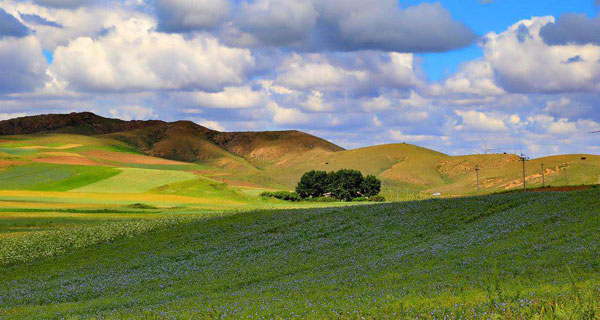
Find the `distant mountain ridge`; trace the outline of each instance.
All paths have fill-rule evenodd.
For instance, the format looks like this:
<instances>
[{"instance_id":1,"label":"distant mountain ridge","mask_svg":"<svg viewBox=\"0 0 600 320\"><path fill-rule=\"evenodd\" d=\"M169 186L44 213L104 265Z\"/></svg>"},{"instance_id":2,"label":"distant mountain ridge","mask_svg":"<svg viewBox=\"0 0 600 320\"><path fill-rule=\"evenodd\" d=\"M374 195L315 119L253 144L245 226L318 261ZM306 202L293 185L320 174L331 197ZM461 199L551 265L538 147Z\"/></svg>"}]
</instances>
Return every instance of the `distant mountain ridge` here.
<instances>
[{"instance_id":1,"label":"distant mountain ridge","mask_svg":"<svg viewBox=\"0 0 600 320\"><path fill-rule=\"evenodd\" d=\"M207 128L190 121L167 122L158 120L137 120L127 121L102 117L90 112L64 114L50 114L24 117L0 121L0 135L11 135L57 133L65 133L95 136L104 135L128 143L153 156L190 162L211 160L220 161L225 165L242 165L235 156L241 157L257 165L266 162L272 162L291 154L301 154L309 151L336 152L344 149L328 141L300 131L222 132Z\"/></svg>"}]
</instances>

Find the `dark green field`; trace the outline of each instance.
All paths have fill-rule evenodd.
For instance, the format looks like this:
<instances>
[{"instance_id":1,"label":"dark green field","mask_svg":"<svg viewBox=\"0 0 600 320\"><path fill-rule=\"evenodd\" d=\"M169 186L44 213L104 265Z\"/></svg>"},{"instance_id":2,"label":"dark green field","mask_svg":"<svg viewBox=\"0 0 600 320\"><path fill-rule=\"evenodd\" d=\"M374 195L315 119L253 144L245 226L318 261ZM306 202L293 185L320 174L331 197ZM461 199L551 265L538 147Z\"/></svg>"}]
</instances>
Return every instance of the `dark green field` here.
<instances>
[{"instance_id":1,"label":"dark green field","mask_svg":"<svg viewBox=\"0 0 600 320\"><path fill-rule=\"evenodd\" d=\"M66 229L59 228L39 236L0 239L0 317L11 318L246 318L386 318L583 319L598 319L600 311L600 188L566 193L519 193L456 199L445 199L336 208L258 211L207 215L178 214L174 211L156 215L133 209L131 213L92 213L72 213L72 218L97 221ZM27 223L26 219L16 219L13 226ZM73 221L63 221L56 213L57 221L73 226Z\"/></svg>"}]
</instances>

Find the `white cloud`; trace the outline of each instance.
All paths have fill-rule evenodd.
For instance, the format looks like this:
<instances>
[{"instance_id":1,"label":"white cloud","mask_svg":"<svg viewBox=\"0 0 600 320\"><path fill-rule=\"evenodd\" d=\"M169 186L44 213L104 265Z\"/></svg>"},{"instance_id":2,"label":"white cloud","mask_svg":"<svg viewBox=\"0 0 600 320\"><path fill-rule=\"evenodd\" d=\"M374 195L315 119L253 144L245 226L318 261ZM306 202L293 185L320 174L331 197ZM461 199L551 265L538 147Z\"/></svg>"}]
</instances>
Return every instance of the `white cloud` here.
<instances>
[{"instance_id":1,"label":"white cloud","mask_svg":"<svg viewBox=\"0 0 600 320\"><path fill-rule=\"evenodd\" d=\"M108 111L111 115L113 117L125 120L139 120L154 119L158 117L155 113L152 107L136 106L120 106L122 107L112 108Z\"/></svg>"},{"instance_id":2,"label":"white cloud","mask_svg":"<svg viewBox=\"0 0 600 320\"><path fill-rule=\"evenodd\" d=\"M540 29L544 26L554 21L554 17L535 17L529 20L524 20L515 24L502 33L498 34L492 32L486 35L483 47L485 54L485 59L490 63L501 86L508 91L515 92L541 92L545 93L564 92L594 91L600 89L600 47L592 45L567 45L555 46L547 45L539 35Z\"/></svg>"},{"instance_id":3,"label":"white cloud","mask_svg":"<svg viewBox=\"0 0 600 320\"><path fill-rule=\"evenodd\" d=\"M461 117L462 121L462 125L460 125L460 129L463 129L479 131L506 131L507 127L503 121L490 116L482 112L472 110L468 111L459 111L454 112Z\"/></svg>"},{"instance_id":4,"label":"white cloud","mask_svg":"<svg viewBox=\"0 0 600 320\"><path fill-rule=\"evenodd\" d=\"M155 90L184 90L195 89L211 91L221 90L224 86L241 84L245 81L246 75L254 65L254 60L249 50L230 48L221 45L218 40L198 35L189 39L177 34L165 34L152 31L154 25L145 20L133 18L114 28L106 35L98 39L83 37L72 40L67 47L58 47L54 54L54 61L49 69L59 81L67 82L70 88L87 91L132 91Z\"/></svg>"},{"instance_id":5,"label":"white cloud","mask_svg":"<svg viewBox=\"0 0 600 320\"><path fill-rule=\"evenodd\" d=\"M175 94L182 101L188 105L198 106L212 108L227 108L231 109L242 108L251 108L260 106L264 103L265 98L262 92L252 90L252 88L248 86L242 87L226 87L223 91L214 93L200 92L188 92Z\"/></svg>"},{"instance_id":6,"label":"white cloud","mask_svg":"<svg viewBox=\"0 0 600 320\"><path fill-rule=\"evenodd\" d=\"M431 93L435 95L460 94L470 94L482 96L499 95L503 94L506 92L496 85L494 79L494 72L490 63L484 60L475 60L463 64L460 68L458 72L449 78L441 85L436 84L431 86Z\"/></svg>"},{"instance_id":7,"label":"white cloud","mask_svg":"<svg viewBox=\"0 0 600 320\"><path fill-rule=\"evenodd\" d=\"M305 122L309 119L305 114L300 111L296 109L290 108L284 108L280 107L277 103L271 101L267 105L267 110L272 114L274 123L281 125L292 125L301 123Z\"/></svg>"},{"instance_id":8,"label":"white cloud","mask_svg":"<svg viewBox=\"0 0 600 320\"><path fill-rule=\"evenodd\" d=\"M284 86L300 90L312 89L329 90L336 90L343 86L351 85L356 86L367 82L368 77L365 71L359 71L347 70L330 64L325 58L318 55L311 55L308 60L299 55L295 54L284 62L284 63L279 69L279 73L276 81Z\"/></svg>"}]
</instances>

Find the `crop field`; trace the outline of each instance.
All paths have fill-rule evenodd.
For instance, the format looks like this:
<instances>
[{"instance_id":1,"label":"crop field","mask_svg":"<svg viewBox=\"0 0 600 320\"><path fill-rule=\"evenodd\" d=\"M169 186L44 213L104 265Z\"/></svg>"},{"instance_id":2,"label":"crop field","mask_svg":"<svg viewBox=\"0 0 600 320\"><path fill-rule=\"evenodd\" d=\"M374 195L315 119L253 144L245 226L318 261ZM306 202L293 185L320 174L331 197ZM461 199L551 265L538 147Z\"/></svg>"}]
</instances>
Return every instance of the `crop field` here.
<instances>
[{"instance_id":1,"label":"crop field","mask_svg":"<svg viewBox=\"0 0 600 320\"><path fill-rule=\"evenodd\" d=\"M0 317L20 319L41 318L337 318L404 318L597 319L600 311L600 188L591 188L583 191L548 193L516 193L453 199L444 199L330 208L286 209L263 209L248 211L195 212L178 209L155 209L142 205L117 206L109 208L76 208L57 210L4 208L0 210ZM172 184L166 190L189 190L186 181Z\"/></svg>"}]
</instances>

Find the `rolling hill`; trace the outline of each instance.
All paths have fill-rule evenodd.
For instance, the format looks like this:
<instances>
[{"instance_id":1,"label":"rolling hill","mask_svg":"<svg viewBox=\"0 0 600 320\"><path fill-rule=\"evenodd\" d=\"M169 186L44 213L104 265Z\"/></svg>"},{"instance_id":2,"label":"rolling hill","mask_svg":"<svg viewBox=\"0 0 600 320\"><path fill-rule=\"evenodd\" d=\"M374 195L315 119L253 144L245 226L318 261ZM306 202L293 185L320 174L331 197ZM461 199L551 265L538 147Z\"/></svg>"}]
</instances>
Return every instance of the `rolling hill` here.
<instances>
[{"instance_id":1,"label":"rolling hill","mask_svg":"<svg viewBox=\"0 0 600 320\"><path fill-rule=\"evenodd\" d=\"M599 226L600 188L554 195L547 193L508 194L335 208L291 210L263 210L228 214L178 215L165 211L110 213L99 211L8 213L0 225L0 317L14 319L98 318L105 319L189 319L257 318L349 319L596 319L600 311L599 288L600 275L598 230ZM19 228L26 234L3 238L3 231Z\"/></svg>"},{"instance_id":2,"label":"rolling hill","mask_svg":"<svg viewBox=\"0 0 600 320\"><path fill-rule=\"evenodd\" d=\"M496 154L452 156L406 143L383 145L347 150L320 138L298 131L232 132L219 132L188 121L167 122L155 120L149 121L126 121L101 117L91 113L73 113L58 115L42 115L0 121L0 168L5 175L25 165L30 172L36 172L32 165L47 164L70 166L85 166L158 170L179 170L233 186L250 186L258 188L292 189L304 172L311 170L334 170L350 168L378 176L383 182L383 194L392 199L418 194L426 195L439 192L445 195L463 195L477 193L475 166L479 166L479 185L483 193L508 191L522 187L522 168L517 156L510 154ZM544 180L547 185L597 184L600 178L600 155L559 155L531 160L526 163L526 180L529 186L538 187L542 186L542 164L544 164ZM87 180L75 183L84 189ZM92 179L89 184L104 185Z\"/></svg>"}]
</instances>

